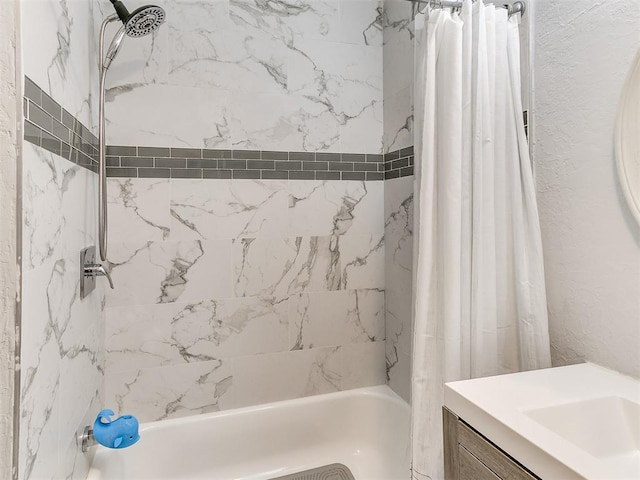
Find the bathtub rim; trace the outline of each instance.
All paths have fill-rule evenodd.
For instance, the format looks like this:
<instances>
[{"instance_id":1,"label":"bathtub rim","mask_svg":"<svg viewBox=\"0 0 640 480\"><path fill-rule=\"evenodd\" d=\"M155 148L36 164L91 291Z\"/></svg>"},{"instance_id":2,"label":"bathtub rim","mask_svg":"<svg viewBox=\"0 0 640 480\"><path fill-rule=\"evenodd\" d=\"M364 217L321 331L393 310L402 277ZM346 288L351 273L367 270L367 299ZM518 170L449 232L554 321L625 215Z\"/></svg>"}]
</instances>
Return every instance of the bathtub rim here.
<instances>
[{"instance_id":1,"label":"bathtub rim","mask_svg":"<svg viewBox=\"0 0 640 480\"><path fill-rule=\"evenodd\" d=\"M255 405L186 416L140 423L140 432L166 428L174 426L183 426L213 419L245 414L271 411L292 406L301 406L320 403L352 397L377 398L387 401L397 406L410 415L410 405L387 385L378 385L348 390L279 401ZM130 414L135 415L135 411Z\"/></svg>"}]
</instances>

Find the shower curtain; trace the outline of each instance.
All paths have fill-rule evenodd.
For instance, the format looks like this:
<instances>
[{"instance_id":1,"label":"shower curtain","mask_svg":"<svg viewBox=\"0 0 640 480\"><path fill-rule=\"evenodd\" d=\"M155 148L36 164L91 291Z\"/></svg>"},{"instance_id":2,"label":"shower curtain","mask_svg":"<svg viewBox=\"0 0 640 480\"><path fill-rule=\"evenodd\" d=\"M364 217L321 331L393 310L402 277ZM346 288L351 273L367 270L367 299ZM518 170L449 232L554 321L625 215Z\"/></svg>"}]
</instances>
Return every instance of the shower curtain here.
<instances>
[{"instance_id":1,"label":"shower curtain","mask_svg":"<svg viewBox=\"0 0 640 480\"><path fill-rule=\"evenodd\" d=\"M541 240L532 172L523 122L520 85L519 28L517 16L509 18L506 9L467 0L459 13L444 9L434 9L416 17L416 172L414 189L416 193L415 240L416 277L414 283L414 330L412 384L412 479L443 479L442 422L444 382L551 366Z\"/></svg>"}]
</instances>

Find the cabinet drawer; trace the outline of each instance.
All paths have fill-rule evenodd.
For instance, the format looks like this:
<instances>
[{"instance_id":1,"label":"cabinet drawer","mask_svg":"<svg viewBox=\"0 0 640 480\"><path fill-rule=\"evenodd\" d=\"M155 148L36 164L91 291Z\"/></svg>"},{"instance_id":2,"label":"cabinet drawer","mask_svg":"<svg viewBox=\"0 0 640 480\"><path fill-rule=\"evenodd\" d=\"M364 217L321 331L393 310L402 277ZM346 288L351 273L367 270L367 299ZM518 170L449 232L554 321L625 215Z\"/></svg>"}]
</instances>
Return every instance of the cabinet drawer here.
<instances>
[{"instance_id":1,"label":"cabinet drawer","mask_svg":"<svg viewBox=\"0 0 640 480\"><path fill-rule=\"evenodd\" d=\"M475 457L479 459L502 480L538 480L537 477L533 476L499 449L464 423L460 421L458 423L458 442L462 446Z\"/></svg>"},{"instance_id":2,"label":"cabinet drawer","mask_svg":"<svg viewBox=\"0 0 640 480\"><path fill-rule=\"evenodd\" d=\"M459 445L459 480L501 480L494 473L475 457L464 448L463 446Z\"/></svg>"},{"instance_id":3,"label":"cabinet drawer","mask_svg":"<svg viewBox=\"0 0 640 480\"><path fill-rule=\"evenodd\" d=\"M447 409L443 407L444 458L444 464L445 480L541 480L533 474L486 438L481 435L453 413Z\"/></svg>"}]
</instances>

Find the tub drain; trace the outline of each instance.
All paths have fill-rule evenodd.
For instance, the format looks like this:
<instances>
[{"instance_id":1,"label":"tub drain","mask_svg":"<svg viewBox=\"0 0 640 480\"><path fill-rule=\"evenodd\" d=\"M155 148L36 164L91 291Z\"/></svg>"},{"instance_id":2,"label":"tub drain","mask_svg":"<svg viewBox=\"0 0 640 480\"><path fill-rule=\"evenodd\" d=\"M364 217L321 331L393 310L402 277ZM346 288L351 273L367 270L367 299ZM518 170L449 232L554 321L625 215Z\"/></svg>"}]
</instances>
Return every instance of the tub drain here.
<instances>
[{"instance_id":1,"label":"tub drain","mask_svg":"<svg viewBox=\"0 0 640 480\"><path fill-rule=\"evenodd\" d=\"M333 464L301 472L272 479L273 480L355 480L355 478L347 467L341 464Z\"/></svg>"}]
</instances>

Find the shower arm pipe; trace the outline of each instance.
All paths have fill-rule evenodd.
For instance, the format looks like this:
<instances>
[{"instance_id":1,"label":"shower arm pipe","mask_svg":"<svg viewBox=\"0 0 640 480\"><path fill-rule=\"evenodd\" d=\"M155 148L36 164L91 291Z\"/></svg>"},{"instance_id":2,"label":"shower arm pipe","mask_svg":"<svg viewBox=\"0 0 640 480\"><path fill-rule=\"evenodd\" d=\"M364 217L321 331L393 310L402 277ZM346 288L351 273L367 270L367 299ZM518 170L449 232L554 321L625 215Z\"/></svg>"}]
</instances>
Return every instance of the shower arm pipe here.
<instances>
[{"instance_id":1,"label":"shower arm pipe","mask_svg":"<svg viewBox=\"0 0 640 480\"><path fill-rule=\"evenodd\" d=\"M433 8L447 8L460 9L463 5L463 1L435 0L407 0L418 5L420 4L429 5ZM511 4L504 4L503 7L507 9L509 16L519 13L524 16L526 10L526 2L519 0Z\"/></svg>"},{"instance_id":2,"label":"shower arm pipe","mask_svg":"<svg viewBox=\"0 0 640 480\"><path fill-rule=\"evenodd\" d=\"M105 146L105 82L107 69L104 67L105 59L105 54L104 49L106 28L109 23L119 21L118 15L114 14L105 19L102 23L100 31L99 50L99 79L100 83L99 96L99 126L98 130L99 156L98 213L98 234L99 254L102 261L106 261L107 257L107 237L108 233L107 220L106 177Z\"/></svg>"}]
</instances>

